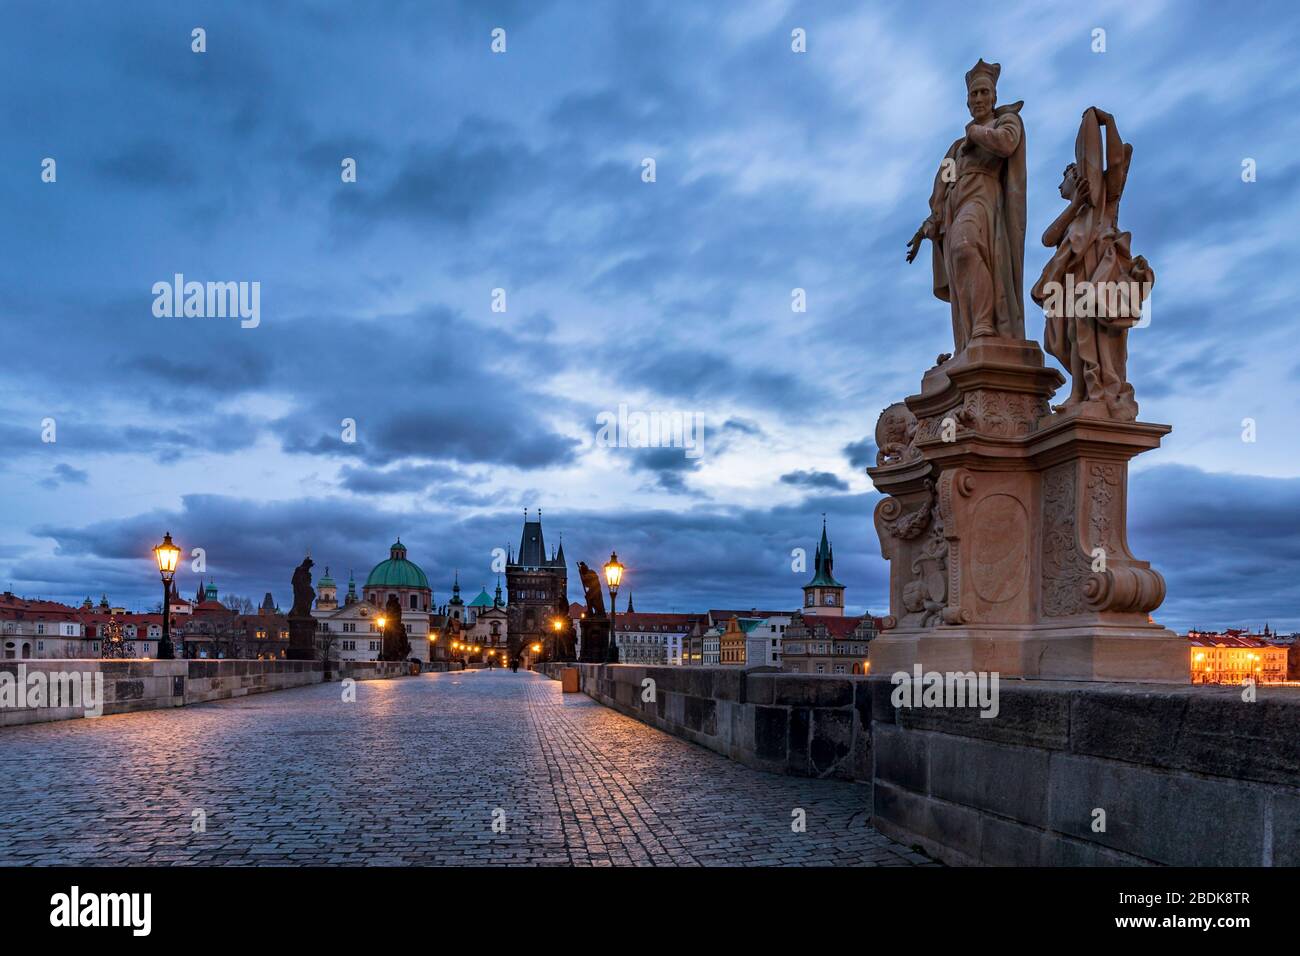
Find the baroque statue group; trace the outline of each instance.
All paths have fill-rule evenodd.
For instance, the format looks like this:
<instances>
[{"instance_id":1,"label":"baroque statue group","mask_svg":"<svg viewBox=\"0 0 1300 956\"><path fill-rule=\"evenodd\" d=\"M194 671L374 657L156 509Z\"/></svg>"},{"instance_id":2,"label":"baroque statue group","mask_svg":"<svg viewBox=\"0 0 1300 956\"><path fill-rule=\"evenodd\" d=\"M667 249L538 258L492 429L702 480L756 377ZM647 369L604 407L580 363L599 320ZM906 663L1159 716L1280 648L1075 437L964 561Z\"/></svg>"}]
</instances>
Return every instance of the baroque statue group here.
<instances>
[{"instance_id":1,"label":"baroque statue group","mask_svg":"<svg viewBox=\"0 0 1300 956\"><path fill-rule=\"evenodd\" d=\"M969 123L945 153L933 180L928 214L907 245L907 262L913 262L927 239L932 247L933 295L950 306L953 344L922 377L920 392L886 408L877 423L877 463L868 471L883 497L874 516L883 554L890 563L890 612L871 652L874 674L924 667L1070 679L1187 681L1183 643L1149 616L1164 598L1164 578L1127 549L1127 461L1157 446L1169 426L1137 422L1138 407L1127 373L1127 332L1140 323L1155 273L1119 226L1119 211L1134 148L1122 140L1113 115L1093 105L1083 110L1073 152L1058 187L1066 206L1045 229L1041 242L1053 251L1028 296L1044 314L1043 346L1069 372L1071 383L1062 403L1049 402L1066 379L1043 362L1043 348L1025 335L1026 135L1023 101L998 105L1000 66L980 60L965 76Z\"/></svg>"}]
</instances>

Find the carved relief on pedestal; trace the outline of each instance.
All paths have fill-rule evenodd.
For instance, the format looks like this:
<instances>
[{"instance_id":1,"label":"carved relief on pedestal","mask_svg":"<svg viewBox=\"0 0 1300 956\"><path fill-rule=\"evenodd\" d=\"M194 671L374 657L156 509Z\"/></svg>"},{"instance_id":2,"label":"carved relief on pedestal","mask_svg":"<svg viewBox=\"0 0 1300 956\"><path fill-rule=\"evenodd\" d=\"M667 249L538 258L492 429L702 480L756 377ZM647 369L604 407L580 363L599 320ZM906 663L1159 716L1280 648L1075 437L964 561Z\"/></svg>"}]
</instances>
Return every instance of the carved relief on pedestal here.
<instances>
[{"instance_id":1,"label":"carved relief on pedestal","mask_svg":"<svg viewBox=\"0 0 1300 956\"><path fill-rule=\"evenodd\" d=\"M917 419L903 402L896 402L887 407L878 418L875 431L877 450L876 467L918 460L921 456L919 451L915 446L917 427Z\"/></svg>"},{"instance_id":2,"label":"carved relief on pedestal","mask_svg":"<svg viewBox=\"0 0 1300 956\"><path fill-rule=\"evenodd\" d=\"M961 608L962 582L962 526L955 507L954 490L960 497L968 498L972 495L975 485L974 476L964 468L950 470L941 475L937 487L938 493L937 510L946 543L947 591L946 604L941 613L942 622L946 624L958 624L968 622L971 616Z\"/></svg>"},{"instance_id":3,"label":"carved relief on pedestal","mask_svg":"<svg viewBox=\"0 0 1300 956\"><path fill-rule=\"evenodd\" d=\"M958 421L981 435L993 437L1023 437L1034 431L1040 418L1050 413L1045 397L1028 393L985 389L979 389L965 394L963 406L957 414Z\"/></svg>"},{"instance_id":4,"label":"carved relief on pedestal","mask_svg":"<svg viewBox=\"0 0 1300 956\"><path fill-rule=\"evenodd\" d=\"M948 545L945 539L933 482L928 480L925 484L925 497L917 508L905 510L903 503L896 497L885 498L877 507L876 522L882 543L882 554L897 567L899 562L906 562L912 578L902 585L899 597L903 612L899 624L929 628L941 620L947 598L947 565Z\"/></svg>"},{"instance_id":5,"label":"carved relief on pedestal","mask_svg":"<svg viewBox=\"0 0 1300 956\"><path fill-rule=\"evenodd\" d=\"M959 419L960 409L955 407L940 414L927 416L919 420L915 434L915 443L919 444L930 441L941 440L946 426L950 427L955 437L957 425L962 424ZM951 426L945 425L949 419L953 420Z\"/></svg>"},{"instance_id":6,"label":"carved relief on pedestal","mask_svg":"<svg viewBox=\"0 0 1300 956\"><path fill-rule=\"evenodd\" d=\"M976 542L972 555L972 584L979 598L992 604L1003 604L1016 598L1025 587L1029 566L1025 544L1029 538L1029 521L1027 512L1019 500L1011 494L991 494L981 500L974 511L973 524L976 530Z\"/></svg>"},{"instance_id":7,"label":"carved relief on pedestal","mask_svg":"<svg viewBox=\"0 0 1300 956\"><path fill-rule=\"evenodd\" d=\"M903 540L911 540L917 537L928 528L932 517L932 507L934 500L934 483L928 479L924 484L926 497L921 506L905 513L902 502L896 497L885 498L877 508L877 517L879 522L890 536Z\"/></svg>"},{"instance_id":8,"label":"carved relief on pedestal","mask_svg":"<svg viewBox=\"0 0 1300 956\"><path fill-rule=\"evenodd\" d=\"M1043 475L1042 502L1042 613L1049 617L1064 617L1084 611L1084 584L1090 572L1090 566L1080 549L1078 541L1075 464L1069 461L1049 469Z\"/></svg>"},{"instance_id":9,"label":"carved relief on pedestal","mask_svg":"<svg viewBox=\"0 0 1300 956\"><path fill-rule=\"evenodd\" d=\"M1119 547L1114 535L1114 528L1122 525L1124 519L1122 512L1122 492L1125 473L1121 465L1109 462L1089 462L1086 466L1089 521L1089 551L1101 547L1109 560L1119 554Z\"/></svg>"}]
</instances>

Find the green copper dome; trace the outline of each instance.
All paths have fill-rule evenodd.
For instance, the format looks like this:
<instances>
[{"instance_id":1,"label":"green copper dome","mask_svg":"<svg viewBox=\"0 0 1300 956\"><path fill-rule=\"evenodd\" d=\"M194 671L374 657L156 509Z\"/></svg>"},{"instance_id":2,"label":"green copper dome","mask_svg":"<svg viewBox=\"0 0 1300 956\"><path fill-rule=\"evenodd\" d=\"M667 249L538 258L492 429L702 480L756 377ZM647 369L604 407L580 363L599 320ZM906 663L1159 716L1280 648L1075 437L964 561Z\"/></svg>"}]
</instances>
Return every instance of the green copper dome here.
<instances>
[{"instance_id":1,"label":"green copper dome","mask_svg":"<svg viewBox=\"0 0 1300 956\"><path fill-rule=\"evenodd\" d=\"M488 595L484 587L478 596L468 604L470 607L481 608L489 608L493 606L492 598Z\"/></svg>"},{"instance_id":2,"label":"green copper dome","mask_svg":"<svg viewBox=\"0 0 1300 956\"><path fill-rule=\"evenodd\" d=\"M427 578L421 567L406 559L406 549L401 543L399 538L390 550L390 559L377 564L370 573L364 587L391 587L429 589Z\"/></svg>"}]
</instances>

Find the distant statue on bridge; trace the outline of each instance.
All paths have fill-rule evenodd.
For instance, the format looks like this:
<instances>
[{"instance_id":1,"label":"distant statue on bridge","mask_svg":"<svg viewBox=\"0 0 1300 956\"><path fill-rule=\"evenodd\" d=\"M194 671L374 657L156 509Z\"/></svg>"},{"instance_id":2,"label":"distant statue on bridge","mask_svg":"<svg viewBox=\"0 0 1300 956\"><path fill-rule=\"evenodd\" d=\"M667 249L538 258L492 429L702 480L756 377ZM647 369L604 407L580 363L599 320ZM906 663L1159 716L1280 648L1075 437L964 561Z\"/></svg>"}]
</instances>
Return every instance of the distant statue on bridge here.
<instances>
[{"instance_id":1,"label":"distant statue on bridge","mask_svg":"<svg viewBox=\"0 0 1300 956\"><path fill-rule=\"evenodd\" d=\"M314 564L308 555L294 571L292 577L292 585L294 601L289 617L310 617L313 604L316 596L312 584L311 569Z\"/></svg>"},{"instance_id":2,"label":"distant statue on bridge","mask_svg":"<svg viewBox=\"0 0 1300 956\"><path fill-rule=\"evenodd\" d=\"M587 609L587 618L605 618L606 614L601 585L598 574L584 562L580 561L578 567L584 590Z\"/></svg>"},{"instance_id":3,"label":"distant statue on bridge","mask_svg":"<svg viewBox=\"0 0 1300 956\"><path fill-rule=\"evenodd\" d=\"M412 656L406 626L402 620L402 609L400 601L395 594L389 594L384 610L384 625L382 633L382 642L381 659L387 661L404 661Z\"/></svg>"}]
</instances>

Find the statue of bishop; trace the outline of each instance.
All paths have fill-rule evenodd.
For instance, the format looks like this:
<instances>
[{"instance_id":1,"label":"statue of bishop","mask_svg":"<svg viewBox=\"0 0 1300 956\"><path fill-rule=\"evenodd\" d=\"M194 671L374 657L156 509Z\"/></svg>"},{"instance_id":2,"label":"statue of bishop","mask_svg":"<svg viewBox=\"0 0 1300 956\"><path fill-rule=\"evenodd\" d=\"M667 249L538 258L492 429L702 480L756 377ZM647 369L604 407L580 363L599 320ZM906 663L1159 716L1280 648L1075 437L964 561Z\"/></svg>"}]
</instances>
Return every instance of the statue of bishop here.
<instances>
[{"instance_id":1,"label":"statue of bishop","mask_svg":"<svg viewBox=\"0 0 1300 956\"><path fill-rule=\"evenodd\" d=\"M955 352L960 354L971 340L985 336L1024 340L1023 269L1026 210L1026 172L1024 127L1019 114L1023 101L997 107L996 88L1001 66L980 60L965 76L970 117L964 136L953 143L936 173L930 203L930 214L908 243L907 262L913 262L924 239L932 241L935 297L950 303Z\"/></svg>"}]
</instances>

